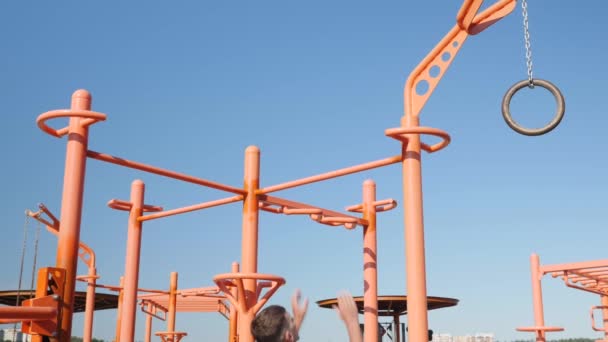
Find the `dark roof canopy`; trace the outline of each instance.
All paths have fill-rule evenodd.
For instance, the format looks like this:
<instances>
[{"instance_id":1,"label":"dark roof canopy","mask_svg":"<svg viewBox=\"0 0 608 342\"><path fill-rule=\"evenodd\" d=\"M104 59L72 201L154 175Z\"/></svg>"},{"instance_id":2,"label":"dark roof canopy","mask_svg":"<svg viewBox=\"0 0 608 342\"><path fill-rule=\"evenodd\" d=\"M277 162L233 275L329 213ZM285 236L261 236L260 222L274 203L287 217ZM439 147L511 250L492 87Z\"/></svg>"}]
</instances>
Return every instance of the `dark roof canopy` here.
<instances>
[{"instance_id":1,"label":"dark roof canopy","mask_svg":"<svg viewBox=\"0 0 608 342\"><path fill-rule=\"evenodd\" d=\"M15 290L11 290L7 291L0 291L0 304L4 305L15 306L17 301L17 297L19 297L19 306L23 300L34 298L34 291L28 290L23 290L19 291ZM118 305L118 295L102 293L95 293L95 310L116 309ZM86 301L86 292L76 292L75 295L74 312L84 312Z\"/></svg>"},{"instance_id":2,"label":"dark roof canopy","mask_svg":"<svg viewBox=\"0 0 608 342\"><path fill-rule=\"evenodd\" d=\"M378 296L378 315L382 316L407 315L407 296L399 296ZM433 297L429 296L427 299L427 309L430 310L454 306L458 305L459 299L440 297ZM317 302L318 305L323 308L332 308L332 305L337 304L337 298L334 298L318 301ZM363 306L364 298L362 297L353 297L360 313L363 314L364 310Z\"/></svg>"}]
</instances>

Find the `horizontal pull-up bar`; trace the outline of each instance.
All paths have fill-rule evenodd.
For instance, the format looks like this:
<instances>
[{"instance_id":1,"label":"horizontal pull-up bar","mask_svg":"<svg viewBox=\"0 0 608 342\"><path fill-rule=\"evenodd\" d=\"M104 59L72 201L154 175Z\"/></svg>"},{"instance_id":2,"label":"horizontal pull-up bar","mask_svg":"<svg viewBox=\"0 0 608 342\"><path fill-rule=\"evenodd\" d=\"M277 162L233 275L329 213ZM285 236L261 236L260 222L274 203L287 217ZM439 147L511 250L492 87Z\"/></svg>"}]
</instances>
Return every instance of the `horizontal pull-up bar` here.
<instances>
[{"instance_id":1,"label":"horizontal pull-up bar","mask_svg":"<svg viewBox=\"0 0 608 342\"><path fill-rule=\"evenodd\" d=\"M368 170L393 164L401 162L403 160L402 155L397 155L391 157L358 165L353 166L333 171L288 182L264 188L258 190L258 194L266 194L299 186L313 183L339 177L346 175Z\"/></svg>"},{"instance_id":2,"label":"horizontal pull-up bar","mask_svg":"<svg viewBox=\"0 0 608 342\"><path fill-rule=\"evenodd\" d=\"M207 180L184 174L164 169L141 163L110 155L90 150L87 150L87 157L98 160L147 172L187 182L219 190L230 192L237 194L245 195L246 191L242 189Z\"/></svg>"},{"instance_id":3,"label":"horizontal pull-up bar","mask_svg":"<svg viewBox=\"0 0 608 342\"><path fill-rule=\"evenodd\" d=\"M206 202L185 207L169 210L159 212L138 217L138 221L141 222L179 214L195 211L222 205L240 201L242 201L245 196L239 195L231 197Z\"/></svg>"},{"instance_id":4,"label":"horizontal pull-up bar","mask_svg":"<svg viewBox=\"0 0 608 342\"><path fill-rule=\"evenodd\" d=\"M57 308L53 307L25 307L20 306L16 307L0 307L0 319L15 320L49 320L57 317Z\"/></svg>"}]
</instances>

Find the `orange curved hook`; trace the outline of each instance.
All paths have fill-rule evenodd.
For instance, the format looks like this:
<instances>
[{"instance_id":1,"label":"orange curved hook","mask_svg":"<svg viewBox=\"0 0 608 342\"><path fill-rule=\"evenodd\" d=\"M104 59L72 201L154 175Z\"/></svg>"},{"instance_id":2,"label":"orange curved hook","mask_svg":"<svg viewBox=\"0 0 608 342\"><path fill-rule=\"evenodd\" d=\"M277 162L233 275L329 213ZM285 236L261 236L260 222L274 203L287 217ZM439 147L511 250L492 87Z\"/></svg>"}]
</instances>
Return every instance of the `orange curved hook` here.
<instances>
[{"instance_id":1,"label":"orange curved hook","mask_svg":"<svg viewBox=\"0 0 608 342\"><path fill-rule=\"evenodd\" d=\"M404 90L404 105L405 116L418 117L422 109L440 81L469 35L475 35L486 29L513 11L517 0L500 0L479 14L477 13L484 0L465 0L457 16L457 23L448 33L420 63L412 72L407 79Z\"/></svg>"}]
</instances>

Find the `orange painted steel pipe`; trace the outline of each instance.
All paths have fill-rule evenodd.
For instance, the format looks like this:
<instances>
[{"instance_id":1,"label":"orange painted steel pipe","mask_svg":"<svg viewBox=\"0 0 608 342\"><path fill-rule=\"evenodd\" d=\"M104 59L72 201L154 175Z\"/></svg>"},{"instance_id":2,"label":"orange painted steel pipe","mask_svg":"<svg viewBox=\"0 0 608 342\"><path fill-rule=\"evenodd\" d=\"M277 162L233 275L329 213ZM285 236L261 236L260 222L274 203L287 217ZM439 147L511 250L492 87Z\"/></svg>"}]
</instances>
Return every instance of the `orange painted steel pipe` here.
<instances>
[{"instance_id":1,"label":"orange painted steel pipe","mask_svg":"<svg viewBox=\"0 0 608 342\"><path fill-rule=\"evenodd\" d=\"M366 180L363 185L363 218L368 221L368 225L363 228L363 251L364 285L364 342L378 342L378 303L377 250L376 216L376 184L371 180Z\"/></svg>"},{"instance_id":2,"label":"orange painted steel pipe","mask_svg":"<svg viewBox=\"0 0 608 342\"><path fill-rule=\"evenodd\" d=\"M260 195L258 197L261 203L260 205L260 209L275 213L283 213L288 215L293 214L308 214L314 221L321 221L323 217L341 218L342 222L340 225L344 223L355 223L363 226L368 224L366 220L355 216L352 216L338 212L321 208L306 204L268 195ZM278 208L273 208L270 206L278 206Z\"/></svg>"},{"instance_id":3,"label":"orange painted steel pipe","mask_svg":"<svg viewBox=\"0 0 608 342\"><path fill-rule=\"evenodd\" d=\"M534 320L535 326L540 327L545 326L544 317L544 313L542 293L542 287L541 280L543 276L540 266L540 260L538 254L532 254L530 258L531 270L531 277L533 296L533 300ZM538 331L537 341L545 341L545 331Z\"/></svg>"},{"instance_id":4,"label":"orange painted steel pipe","mask_svg":"<svg viewBox=\"0 0 608 342\"><path fill-rule=\"evenodd\" d=\"M226 198L202 203L194 205L181 208L174 209L147 215L139 217L138 220L141 222L175 215L194 211L213 207L236 202L241 201L245 198L241 195L237 195L230 197Z\"/></svg>"},{"instance_id":5,"label":"orange painted steel pipe","mask_svg":"<svg viewBox=\"0 0 608 342\"><path fill-rule=\"evenodd\" d=\"M231 303L229 310L229 335L228 342L238 342L237 326L238 322L238 310L236 306ZM231 271L233 273L239 273L239 264L233 261ZM238 300L237 290L234 286L231 290L231 295Z\"/></svg>"},{"instance_id":6,"label":"orange painted steel pipe","mask_svg":"<svg viewBox=\"0 0 608 342\"><path fill-rule=\"evenodd\" d=\"M46 121L53 118L78 117L80 122L80 126L85 128L98 121L102 121L106 119L106 115L102 113L93 112L88 109L79 109L73 108L69 110L56 110L47 112L40 115L37 119L37 124L40 129L49 134L56 137L61 137L70 132L70 126L57 130L53 129L46 124Z\"/></svg>"},{"instance_id":7,"label":"orange painted steel pipe","mask_svg":"<svg viewBox=\"0 0 608 342\"><path fill-rule=\"evenodd\" d=\"M260 166L260 151L258 147L254 146L248 146L245 152L244 169L244 189L247 194L243 206L242 237L242 253L241 262L242 272L247 273L257 273L258 232L259 210L259 199L256 193L259 188ZM250 326L255 314L247 312L239 314L238 327L239 342L253 342L253 338L251 334ZM253 307L256 303L256 279L246 279L243 281L245 290L243 298L239 298L239 301L246 303L246 307Z\"/></svg>"},{"instance_id":8,"label":"orange painted steel pipe","mask_svg":"<svg viewBox=\"0 0 608 342\"><path fill-rule=\"evenodd\" d=\"M17 321L22 320L48 320L56 317L57 313L57 309L52 307L6 307L0 306L0 319L7 320Z\"/></svg>"},{"instance_id":9,"label":"orange painted steel pipe","mask_svg":"<svg viewBox=\"0 0 608 342\"><path fill-rule=\"evenodd\" d=\"M272 186L267 187L259 190L257 194L265 194L313 183L346 175L364 171L401 162L402 158L401 154L387 158L362 164L341 169L321 174Z\"/></svg>"},{"instance_id":10,"label":"orange painted steel pipe","mask_svg":"<svg viewBox=\"0 0 608 342\"><path fill-rule=\"evenodd\" d=\"M116 327L115 338L114 342L116 342L120 341L120 335L122 319L123 296L124 279L124 276L120 277L118 297L117 316L117 322Z\"/></svg>"},{"instance_id":11,"label":"orange painted steel pipe","mask_svg":"<svg viewBox=\"0 0 608 342\"><path fill-rule=\"evenodd\" d=\"M93 334L93 322L95 307L95 288L97 276L95 267L89 267L88 272L87 287L86 296L85 311L85 315L83 331L83 342L91 342Z\"/></svg>"},{"instance_id":12,"label":"orange painted steel pipe","mask_svg":"<svg viewBox=\"0 0 608 342\"><path fill-rule=\"evenodd\" d=\"M137 162L114 156L94 151L89 150L86 155L90 158L118 165L135 169L175 179L183 181L216 189L243 195L246 193L244 190L215 182L172 171Z\"/></svg>"},{"instance_id":13,"label":"orange painted steel pipe","mask_svg":"<svg viewBox=\"0 0 608 342\"><path fill-rule=\"evenodd\" d=\"M175 332L175 327L176 313L177 309L176 307L177 299L178 277L177 272L171 272L170 277L169 303L169 310L167 316L167 332Z\"/></svg>"},{"instance_id":14,"label":"orange painted steel pipe","mask_svg":"<svg viewBox=\"0 0 608 342\"><path fill-rule=\"evenodd\" d=\"M421 165L420 156L421 152L420 137L417 133L408 137L408 142L403 147L403 177L405 237L405 256L407 277L406 281L408 298L408 341L419 342L428 340L427 300L426 283L426 273L424 239L423 208ZM403 127L413 127L418 126L418 117L408 116L402 120Z\"/></svg>"},{"instance_id":15,"label":"orange painted steel pipe","mask_svg":"<svg viewBox=\"0 0 608 342\"><path fill-rule=\"evenodd\" d=\"M478 14L481 2L477 0L465 0L457 16L457 23L427 56L419 64L409 75L404 88L404 115L401 121L401 126L404 130L396 133L402 138L402 170L404 201L405 256L406 262L406 292L408 296L408 340L414 342L426 342L428 338L428 328L425 255L421 166L421 151L424 146L430 153L444 146L440 144L433 146L423 145L420 140L420 133L413 133L420 129L419 115L422 109L463 45L469 34L479 33L511 12L515 6L515 0L501 0ZM416 89L418 85L426 85L427 89L419 94ZM431 73L433 68L437 71L432 78ZM444 144L449 142L443 134Z\"/></svg>"},{"instance_id":16,"label":"orange painted steel pipe","mask_svg":"<svg viewBox=\"0 0 608 342\"><path fill-rule=\"evenodd\" d=\"M146 314L146 323L144 341L147 342L151 342L152 330L152 318L153 318L151 314ZM152 304L149 303L145 305L147 305L149 311L154 310Z\"/></svg>"},{"instance_id":17,"label":"orange painted steel pipe","mask_svg":"<svg viewBox=\"0 0 608 342\"><path fill-rule=\"evenodd\" d=\"M142 223L137 220L143 213L145 186L141 180L132 181L130 198L131 206L128 221L128 231L125 264L125 269L122 298L122 321L120 331L120 342L132 342L134 339L134 334L137 306L137 295L140 259L142 227Z\"/></svg>"},{"instance_id":18,"label":"orange painted steel pipe","mask_svg":"<svg viewBox=\"0 0 608 342\"><path fill-rule=\"evenodd\" d=\"M606 295L601 295L602 313L603 329L604 333L604 341L608 341L608 296Z\"/></svg>"},{"instance_id":19,"label":"orange painted steel pipe","mask_svg":"<svg viewBox=\"0 0 608 342\"><path fill-rule=\"evenodd\" d=\"M63 303L59 336L59 342L69 342L71 338L73 310L74 304L80 230L86 161L86 154L88 142L88 128L81 125L82 118L72 116L69 120L68 131L62 201L56 261L56 267L65 269L66 275L65 291L62 299ZM72 96L71 109L76 111L91 110L91 96L86 90L77 90Z\"/></svg>"}]
</instances>

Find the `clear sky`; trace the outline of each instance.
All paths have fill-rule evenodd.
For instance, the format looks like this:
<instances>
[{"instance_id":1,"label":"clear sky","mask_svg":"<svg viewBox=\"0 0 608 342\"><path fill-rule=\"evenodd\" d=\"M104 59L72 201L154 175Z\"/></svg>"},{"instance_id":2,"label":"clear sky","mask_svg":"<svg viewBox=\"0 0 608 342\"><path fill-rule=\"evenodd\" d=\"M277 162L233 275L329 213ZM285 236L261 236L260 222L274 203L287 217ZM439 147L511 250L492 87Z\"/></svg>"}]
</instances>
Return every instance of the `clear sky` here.
<instances>
[{"instance_id":1,"label":"clear sky","mask_svg":"<svg viewBox=\"0 0 608 342\"><path fill-rule=\"evenodd\" d=\"M253 144L262 150L261 184L265 186L399 154L400 144L384 135L384 129L397 127L403 110L402 86L411 71L454 25L460 1L310 1L213 2L207 1L141 2L5 1L0 4L0 94L3 124L0 189L2 210L0 289L17 289L25 210L42 202L59 215L66 141L42 133L35 125L36 116L49 110L67 108L72 92L83 87L93 93L93 109L108 114L108 120L91 127L90 149L236 186L242 186L244 148ZM512 84L527 77L521 8L488 30L468 40L422 112L422 125L448 130L454 142L437 154L423 156L423 174L428 294L460 299L458 307L429 312L429 326L436 332L461 335L492 331L500 341L533 337L514 328L533 324L529 263L530 253L538 253L543 264L605 259L606 195L606 78L606 1L529 1L534 75L559 85L566 98L566 115L558 129L542 137L523 137L506 126L499 110L503 95ZM281 275L288 281L269 303L287 304L296 287L312 302L300 336L307 341L345 341L346 333L334 313L313 304L346 289L359 296L362 291L362 231L325 227L306 218L260 214L259 272ZM144 288L168 288L170 271L178 271L180 288L211 286L213 275L230 271L231 262L240 260L241 212L239 203L145 223L139 284ZM101 284L117 284L124 267L127 214L107 208L108 199L128 199L131 181L141 178L146 184L146 202L170 209L225 197L224 193L95 161L88 160L81 238L96 251ZM339 211L360 201L363 180L376 180L379 199L394 198L400 205L378 217L379 294L405 294L405 272L401 170L395 165L283 192L276 195ZM567 288L558 279L543 278L546 324L565 327L566 331L549 337L600 337L590 329L589 307L600 304L598 296ZM536 126L549 120L556 107L548 91L523 89L511 106L522 122ZM225 341L229 324L218 314L179 314L176 329L189 332L188 340ZM37 267L55 265L56 238L42 231ZM110 340L114 334L115 310L96 313L94 336ZM23 284L29 288L33 260L35 223L30 223ZM82 315L75 315L74 336L82 333ZM143 339L144 316L138 314L137 339ZM165 330L164 322L155 321L154 331ZM50 124L58 128L66 123L58 119Z\"/></svg>"}]
</instances>

